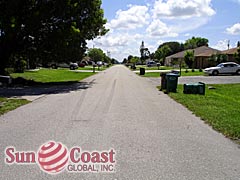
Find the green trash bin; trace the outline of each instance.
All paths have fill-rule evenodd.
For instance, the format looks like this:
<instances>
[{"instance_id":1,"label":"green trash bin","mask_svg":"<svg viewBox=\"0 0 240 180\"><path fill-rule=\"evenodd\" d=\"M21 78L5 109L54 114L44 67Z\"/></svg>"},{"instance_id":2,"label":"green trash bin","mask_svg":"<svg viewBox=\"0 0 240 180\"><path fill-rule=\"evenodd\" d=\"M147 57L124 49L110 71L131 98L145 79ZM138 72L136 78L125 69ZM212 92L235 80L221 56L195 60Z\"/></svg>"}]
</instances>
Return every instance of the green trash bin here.
<instances>
[{"instance_id":1,"label":"green trash bin","mask_svg":"<svg viewBox=\"0 0 240 180\"><path fill-rule=\"evenodd\" d=\"M160 90L162 91L166 89L167 87L166 74L168 73L163 72L161 74L160 72L161 80L161 89Z\"/></svg>"},{"instance_id":2,"label":"green trash bin","mask_svg":"<svg viewBox=\"0 0 240 180\"><path fill-rule=\"evenodd\" d=\"M145 75L145 68L140 68L140 75Z\"/></svg>"},{"instance_id":3,"label":"green trash bin","mask_svg":"<svg viewBox=\"0 0 240 180\"><path fill-rule=\"evenodd\" d=\"M166 73L167 86L166 91L167 89L167 93L170 92L176 92L178 83L178 79L179 75L172 73L168 73L167 75Z\"/></svg>"},{"instance_id":4,"label":"green trash bin","mask_svg":"<svg viewBox=\"0 0 240 180\"><path fill-rule=\"evenodd\" d=\"M205 83L200 82L196 83L184 84L184 88L183 93L186 94L196 94L205 95Z\"/></svg>"}]
</instances>

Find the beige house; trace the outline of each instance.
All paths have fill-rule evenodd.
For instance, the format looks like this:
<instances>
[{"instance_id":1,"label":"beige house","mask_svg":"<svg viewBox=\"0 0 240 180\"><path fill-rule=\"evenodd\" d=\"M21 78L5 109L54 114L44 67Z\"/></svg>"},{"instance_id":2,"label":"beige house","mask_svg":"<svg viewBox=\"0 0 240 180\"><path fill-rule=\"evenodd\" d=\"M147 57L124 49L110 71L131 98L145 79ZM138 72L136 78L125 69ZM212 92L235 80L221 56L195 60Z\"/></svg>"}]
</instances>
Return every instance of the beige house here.
<instances>
[{"instance_id":1,"label":"beige house","mask_svg":"<svg viewBox=\"0 0 240 180\"><path fill-rule=\"evenodd\" d=\"M167 66L171 66L175 64L180 64L180 62L184 62L184 56L186 51L192 51L194 52L194 56L195 60L193 66L195 68L205 68L212 65L212 62L209 61L209 59L212 55L216 54L220 54L222 52L220 51L206 46L202 46L194 49L190 49L183 51L180 52L167 57L166 56L165 65Z\"/></svg>"},{"instance_id":2,"label":"beige house","mask_svg":"<svg viewBox=\"0 0 240 180\"><path fill-rule=\"evenodd\" d=\"M222 54L226 54L228 57L228 61L233 61L234 63L235 59L234 56L237 52L238 48L240 48L240 47L235 47L237 48L230 48L232 49L222 51Z\"/></svg>"}]
</instances>

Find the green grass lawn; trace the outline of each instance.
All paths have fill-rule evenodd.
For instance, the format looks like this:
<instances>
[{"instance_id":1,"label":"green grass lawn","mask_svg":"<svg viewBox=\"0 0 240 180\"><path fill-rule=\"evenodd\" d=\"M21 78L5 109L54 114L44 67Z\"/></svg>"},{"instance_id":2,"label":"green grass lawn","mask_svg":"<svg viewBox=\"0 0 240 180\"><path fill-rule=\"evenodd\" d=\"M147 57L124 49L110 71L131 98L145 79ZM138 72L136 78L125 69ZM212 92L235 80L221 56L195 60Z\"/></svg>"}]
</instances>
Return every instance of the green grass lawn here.
<instances>
[{"instance_id":1,"label":"green grass lawn","mask_svg":"<svg viewBox=\"0 0 240 180\"><path fill-rule=\"evenodd\" d=\"M148 67L145 65L137 65L136 68L136 70L140 70L140 68L145 68L145 70L169 70L174 69L172 67L162 66L158 67L160 68L156 67Z\"/></svg>"},{"instance_id":2,"label":"green grass lawn","mask_svg":"<svg viewBox=\"0 0 240 180\"><path fill-rule=\"evenodd\" d=\"M79 67L78 70L93 70L93 66L86 66L84 67ZM103 66L98 69L98 67L95 67L95 70L97 71L99 71L97 70L102 71L107 69L107 67Z\"/></svg>"},{"instance_id":3,"label":"green grass lawn","mask_svg":"<svg viewBox=\"0 0 240 180\"><path fill-rule=\"evenodd\" d=\"M28 103L30 102L24 99L16 99L6 98L0 97L0 115L1 115L7 112L17 108Z\"/></svg>"},{"instance_id":4,"label":"green grass lawn","mask_svg":"<svg viewBox=\"0 0 240 180\"><path fill-rule=\"evenodd\" d=\"M185 106L195 114L203 119L207 123L217 130L222 133L226 136L238 141L240 144L240 88L240 84L230 84L226 85L210 85L217 89L210 89L206 88L206 95L183 94L183 85L178 85L178 93L169 93L169 96L178 102Z\"/></svg>"},{"instance_id":5,"label":"green grass lawn","mask_svg":"<svg viewBox=\"0 0 240 180\"><path fill-rule=\"evenodd\" d=\"M202 76L205 74L203 72L199 72L199 71L192 72L190 71L186 73L185 71L186 70L182 71L181 76ZM146 72L144 76L142 77L160 77L160 72ZM137 74L139 74L138 72Z\"/></svg>"},{"instance_id":6,"label":"green grass lawn","mask_svg":"<svg viewBox=\"0 0 240 180\"><path fill-rule=\"evenodd\" d=\"M10 75L14 78L21 77L28 80L32 80L36 82L46 83L61 82L74 82L79 81L94 74L95 73L89 72L77 72L71 71L67 69L41 69L38 71L27 71L23 73L14 73Z\"/></svg>"}]
</instances>

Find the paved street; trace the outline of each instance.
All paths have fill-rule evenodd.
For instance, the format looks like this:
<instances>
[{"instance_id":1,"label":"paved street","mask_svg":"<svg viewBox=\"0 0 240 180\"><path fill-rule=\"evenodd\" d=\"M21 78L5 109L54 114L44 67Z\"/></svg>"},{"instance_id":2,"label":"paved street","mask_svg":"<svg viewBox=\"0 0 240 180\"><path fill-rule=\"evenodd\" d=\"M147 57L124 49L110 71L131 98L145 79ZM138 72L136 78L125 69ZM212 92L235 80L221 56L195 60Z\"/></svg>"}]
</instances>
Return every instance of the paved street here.
<instances>
[{"instance_id":1,"label":"paved street","mask_svg":"<svg viewBox=\"0 0 240 180\"><path fill-rule=\"evenodd\" d=\"M84 80L81 84L68 88L62 87L36 99L31 103L21 107L0 117L0 179L22 179L26 180L39 179L102 179L122 180L129 179L194 180L240 180L240 150L239 146L215 131L181 105L172 100L165 94L157 90L149 79L140 77L122 65L117 65ZM40 145L50 140L63 143L68 147L79 146L85 150L108 150L113 147L116 151L116 173L70 173L65 171L53 176L42 172L37 165L18 165L14 164L10 166L4 163L4 151L7 146L13 146L20 151L37 151Z\"/></svg>"}]
</instances>

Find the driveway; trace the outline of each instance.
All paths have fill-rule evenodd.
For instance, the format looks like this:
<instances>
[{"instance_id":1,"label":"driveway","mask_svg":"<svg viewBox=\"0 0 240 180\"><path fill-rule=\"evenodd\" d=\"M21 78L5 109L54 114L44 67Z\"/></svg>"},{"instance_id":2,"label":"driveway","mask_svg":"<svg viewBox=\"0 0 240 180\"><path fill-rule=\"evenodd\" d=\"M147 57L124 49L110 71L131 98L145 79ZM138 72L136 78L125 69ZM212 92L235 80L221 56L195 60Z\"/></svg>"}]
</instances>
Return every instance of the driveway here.
<instances>
[{"instance_id":1,"label":"driveway","mask_svg":"<svg viewBox=\"0 0 240 180\"><path fill-rule=\"evenodd\" d=\"M94 179L125 180L134 179L193 180L215 179L220 180L239 180L240 170L240 151L239 146L215 131L184 107L156 89L148 79L140 77L123 66L119 65L110 68L86 79L82 83L86 84L86 88L75 88L65 91L54 91L30 103L0 117L0 179L22 179L26 180L39 179ZM49 175L39 169L38 165L34 164L30 165L6 165L4 161L5 157L4 153L6 146L13 146L20 151L37 151L41 145L50 140L64 143L68 148L78 146L85 150L98 151L108 150L112 148L116 150L116 171L112 173L71 173L64 171L56 175Z\"/></svg>"}]
</instances>

